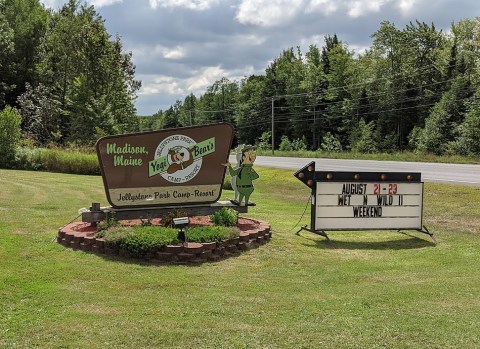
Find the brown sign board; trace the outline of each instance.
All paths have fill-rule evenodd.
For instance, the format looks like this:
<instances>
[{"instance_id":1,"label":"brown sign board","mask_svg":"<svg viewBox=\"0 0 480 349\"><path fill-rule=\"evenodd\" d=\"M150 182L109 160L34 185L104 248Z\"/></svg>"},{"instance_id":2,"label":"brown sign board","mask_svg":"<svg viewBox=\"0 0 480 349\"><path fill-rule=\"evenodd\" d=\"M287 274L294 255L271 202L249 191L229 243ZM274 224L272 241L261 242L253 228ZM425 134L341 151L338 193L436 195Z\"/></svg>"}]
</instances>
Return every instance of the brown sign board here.
<instances>
[{"instance_id":1,"label":"brown sign board","mask_svg":"<svg viewBox=\"0 0 480 349\"><path fill-rule=\"evenodd\" d=\"M233 138L233 129L231 124L217 124L122 135L107 136L98 140L96 146L107 198L110 204L115 208L132 207L172 206L210 203L214 203L220 198L225 172L223 164L227 162Z\"/></svg>"}]
</instances>

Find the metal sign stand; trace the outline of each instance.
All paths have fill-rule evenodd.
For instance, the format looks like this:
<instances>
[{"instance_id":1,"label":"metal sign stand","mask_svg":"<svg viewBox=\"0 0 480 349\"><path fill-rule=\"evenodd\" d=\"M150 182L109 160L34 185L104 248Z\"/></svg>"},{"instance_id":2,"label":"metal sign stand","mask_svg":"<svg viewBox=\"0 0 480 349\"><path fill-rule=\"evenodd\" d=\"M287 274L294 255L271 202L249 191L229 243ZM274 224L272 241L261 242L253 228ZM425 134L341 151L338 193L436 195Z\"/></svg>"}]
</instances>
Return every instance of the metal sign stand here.
<instances>
[{"instance_id":1,"label":"metal sign stand","mask_svg":"<svg viewBox=\"0 0 480 349\"><path fill-rule=\"evenodd\" d=\"M175 206L161 207L136 207L124 208L100 207L100 203L92 203L92 205L89 209L83 208L78 211L82 216L82 221L95 224L104 220L109 216L117 220L144 219L160 217L169 212L175 210L180 210L186 213L190 216L200 216L212 214L224 207L228 207L233 209L240 213L248 213L248 206L243 205L239 206L233 204L229 201L218 201L212 204Z\"/></svg>"},{"instance_id":2,"label":"metal sign stand","mask_svg":"<svg viewBox=\"0 0 480 349\"><path fill-rule=\"evenodd\" d=\"M303 225L296 233L296 235L299 235L301 231L305 230L306 231L325 237L327 241L331 241L326 232L322 230L313 230L309 228L308 229L308 225Z\"/></svg>"}]
</instances>

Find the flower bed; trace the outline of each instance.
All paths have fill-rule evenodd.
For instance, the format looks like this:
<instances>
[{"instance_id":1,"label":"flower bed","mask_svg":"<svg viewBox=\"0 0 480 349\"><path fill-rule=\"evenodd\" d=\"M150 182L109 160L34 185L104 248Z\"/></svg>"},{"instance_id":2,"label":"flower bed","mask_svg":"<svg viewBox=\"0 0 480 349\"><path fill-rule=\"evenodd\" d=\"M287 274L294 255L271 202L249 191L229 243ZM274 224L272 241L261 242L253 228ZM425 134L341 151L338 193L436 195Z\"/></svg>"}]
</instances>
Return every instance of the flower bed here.
<instances>
[{"instance_id":1,"label":"flower bed","mask_svg":"<svg viewBox=\"0 0 480 349\"><path fill-rule=\"evenodd\" d=\"M218 242L188 242L171 245L167 245L146 254L143 259L155 263L166 264L164 263L181 264L197 264L207 262L213 262L226 258L239 255L241 251L245 251L256 247L267 242L271 239L271 230L270 226L267 222L240 217L236 226L239 230L238 236ZM57 237L57 242L67 247L91 252L102 255L113 256L118 256L124 258L133 258L127 251L117 246L111 246L106 244L104 238L97 238L98 228L89 223L75 222L59 229ZM197 226L212 225L207 217L191 217L190 222L191 226ZM141 221L129 221L121 223L124 225L137 225ZM154 219L151 224L159 224Z\"/></svg>"}]
</instances>

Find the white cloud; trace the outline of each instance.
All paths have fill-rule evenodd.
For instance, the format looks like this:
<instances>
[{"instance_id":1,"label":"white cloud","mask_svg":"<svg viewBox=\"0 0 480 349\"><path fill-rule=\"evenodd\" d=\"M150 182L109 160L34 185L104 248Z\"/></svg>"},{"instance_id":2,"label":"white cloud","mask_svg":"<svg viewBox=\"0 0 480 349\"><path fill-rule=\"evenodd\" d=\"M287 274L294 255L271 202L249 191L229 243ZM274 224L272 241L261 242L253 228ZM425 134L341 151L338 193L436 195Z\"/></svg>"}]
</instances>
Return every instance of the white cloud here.
<instances>
[{"instance_id":1,"label":"white cloud","mask_svg":"<svg viewBox=\"0 0 480 349\"><path fill-rule=\"evenodd\" d=\"M192 71L192 76L185 78L181 78L169 76L152 74L142 75L136 77L142 80L142 88L138 95L142 96L160 94L179 96L185 96L191 93L198 95L204 94L207 88L212 85L215 81L219 80L224 77L232 81L239 81L246 76L257 73L253 66L249 65L232 71L228 71L218 66L205 67L196 71Z\"/></svg>"},{"instance_id":2,"label":"white cloud","mask_svg":"<svg viewBox=\"0 0 480 349\"><path fill-rule=\"evenodd\" d=\"M181 78L162 75L157 75L151 74L138 76L142 81L143 86L139 94L140 95L162 94L177 95L182 95L184 96L190 93L199 94L205 93L205 90L216 81L227 75L227 72L218 66L206 67L200 70L192 72L192 76L185 78Z\"/></svg>"},{"instance_id":3,"label":"white cloud","mask_svg":"<svg viewBox=\"0 0 480 349\"><path fill-rule=\"evenodd\" d=\"M416 0L401 0L398 6L402 12L402 13L406 13L410 12L410 11L413 7L413 6L416 2Z\"/></svg>"},{"instance_id":4,"label":"white cloud","mask_svg":"<svg viewBox=\"0 0 480 349\"><path fill-rule=\"evenodd\" d=\"M235 42L240 45L252 46L256 46L264 44L266 41L266 37L252 34L248 34L246 35L237 35L235 38Z\"/></svg>"},{"instance_id":5,"label":"white cloud","mask_svg":"<svg viewBox=\"0 0 480 349\"><path fill-rule=\"evenodd\" d=\"M379 12L381 7L392 0L357 0L349 3L348 15L354 18L358 17L363 16L369 13L374 12L374 13Z\"/></svg>"},{"instance_id":6,"label":"white cloud","mask_svg":"<svg viewBox=\"0 0 480 349\"><path fill-rule=\"evenodd\" d=\"M308 5L306 9L306 13L311 13L313 12L322 13L326 15L329 15L337 11L338 7L338 1L326 0L311 0Z\"/></svg>"},{"instance_id":7,"label":"white cloud","mask_svg":"<svg viewBox=\"0 0 480 349\"><path fill-rule=\"evenodd\" d=\"M171 60L177 60L182 58L186 56L186 49L180 46L177 46L173 48L169 48L161 45L157 45L153 46L142 46L133 48L132 52L133 52L136 59L143 59L153 57L160 57L165 58Z\"/></svg>"},{"instance_id":8,"label":"white cloud","mask_svg":"<svg viewBox=\"0 0 480 349\"><path fill-rule=\"evenodd\" d=\"M226 71L217 66L213 67L206 67L201 71L193 73L196 75L190 78L186 79L187 86L187 90L190 91L200 92L204 93L206 91L207 87L217 80L218 80L226 75Z\"/></svg>"},{"instance_id":9,"label":"white cloud","mask_svg":"<svg viewBox=\"0 0 480 349\"><path fill-rule=\"evenodd\" d=\"M318 47L316 48L320 48L323 47L325 34L317 34L308 37L304 37L300 39L300 46L302 50L302 52L307 52L309 49L310 45L314 45Z\"/></svg>"},{"instance_id":10,"label":"white cloud","mask_svg":"<svg viewBox=\"0 0 480 349\"><path fill-rule=\"evenodd\" d=\"M176 95L182 95L185 91L184 87L179 84L182 81L174 77L165 76L159 75L138 75L137 77L142 80L142 87L139 93L140 96L145 95L159 94Z\"/></svg>"},{"instance_id":11,"label":"white cloud","mask_svg":"<svg viewBox=\"0 0 480 349\"><path fill-rule=\"evenodd\" d=\"M171 8L180 7L192 10L202 11L210 9L213 6L219 3L219 0L149 0L150 6L154 9L158 7L158 6L166 8Z\"/></svg>"},{"instance_id":12,"label":"white cloud","mask_svg":"<svg viewBox=\"0 0 480 349\"><path fill-rule=\"evenodd\" d=\"M351 44L348 46L350 50L353 50L356 56L360 55L364 55L366 52L370 47L369 46L361 45Z\"/></svg>"},{"instance_id":13,"label":"white cloud","mask_svg":"<svg viewBox=\"0 0 480 349\"><path fill-rule=\"evenodd\" d=\"M56 0L41 0L40 2L46 7L54 9L59 7L61 3L60 1Z\"/></svg>"},{"instance_id":14,"label":"white cloud","mask_svg":"<svg viewBox=\"0 0 480 349\"><path fill-rule=\"evenodd\" d=\"M251 24L266 27L277 26L282 24L289 23L291 19L295 17L302 7L303 3L303 0L243 0L237 10L236 19L243 24Z\"/></svg>"},{"instance_id":15,"label":"white cloud","mask_svg":"<svg viewBox=\"0 0 480 349\"><path fill-rule=\"evenodd\" d=\"M183 58L185 55L185 49L184 49L181 47L178 46L174 48L169 50L170 49L165 49L163 53L163 56L168 59L172 59L173 60Z\"/></svg>"},{"instance_id":16,"label":"white cloud","mask_svg":"<svg viewBox=\"0 0 480 349\"><path fill-rule=\"evenodd\" d=\"M87 2L96 7L94 8L98 8L111 5L117 3L121 3L124 1L122 0L90 0Z\"/></svg>"}]
</instances>

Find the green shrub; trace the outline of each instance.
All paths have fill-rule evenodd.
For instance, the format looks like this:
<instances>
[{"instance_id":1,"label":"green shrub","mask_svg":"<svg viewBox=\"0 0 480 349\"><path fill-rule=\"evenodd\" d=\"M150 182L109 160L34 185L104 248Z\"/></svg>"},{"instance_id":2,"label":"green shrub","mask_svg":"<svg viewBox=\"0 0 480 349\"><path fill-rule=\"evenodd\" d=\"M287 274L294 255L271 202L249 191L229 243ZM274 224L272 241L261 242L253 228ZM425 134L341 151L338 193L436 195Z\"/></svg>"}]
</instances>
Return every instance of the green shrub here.
<instances>
[{"instance_id":1,"label":"green shrub","mask_svg":"<svg viewBox=\"0 0 480 349\"><path fill-rule=\"evenodd\" d=\"M132 235L134 232L132 227L117 226L113 228L113 227L108 230L104 230L98 233L97 234L97 238L104 238L106 246L112 247L116 247L120 246L120 243L125 240L128 236Z\"/></svg>"},{"instance_id":2,"label":"green shrub","mask_svg":"<svg viewBox=\"0 0 480 349\"><path fill-rule=\"evenodd\" d=\"M307 144L305 136L301 138L295 139L292 141L288 140L290 139L285 135L284 134L281 138L281 142L279 146L279 150L282 151L303 151L307 149Z\"/></svg>"},{"instance_id":3,"label":"green shrub","mask_svg":"<svg viewBox=\"0 0 480 349\"><path fill-rule=\"evenodd\" d=\"M226 207L224 207L210 216L210 218L215 225L220 226L225 226L227 227L236 225L238 221L238 212L230 208Z\"/></svg>"},{"instance_id":4,"label":"green shrub","mask_svg":"<svg viewBox=\"0 0 480 349\"><path fill-rule=\"evenodd\" d=\"M153 252L164 246L178 243L177 236L178 233L176 229L156 226L137 226L133 227L115 227L108 230L104 238L107 246L117 246L126 250L132 258L144 258L149 252Z\"/></svg>"},{"instance_id":5,"label":"green shrub","mask_svg":"<svg viewBox=\"0 0 480 349\"><path fill-rule=\"evenodd\" d=\"M143 258L149 253L157 251L164 246L179 243L177 229L157 226L144 226L140 225L132 227L130 226L117 226L112 227L97 234L97 237L103 237L105 241L106 246L125 249L131 257L138 258ZM237 236L239 231L237 227L207 226L195 227L187 229L187 240L193 242L217 242Z\"/></svg>"},{"instance_id":6,"label":"green shrub","mask_svg":"<svg viewBox=\"0 0 480 349\"><path fill-rule=\"evenodd\" d=\"M267 132L263 132L257 145L257 149L262 150L271 150L271 131L265 131Z\"/></svg>"},{"instance_id":7,"label":"green shrub","mask_svg":"<svg viewBox=\"0 0 480 349\"><path fill-rule=\"evenodd\" d=\"M187 229L187 237L188 241L193 242L200 242L198 243L207 242L215 242L219 243L223 240L238 236L239 229L235 227L209 226L200 226Z\"/></svg>"},{"instance_id":8,"label":"green shrub","mask_svg":"<svg viewBox=\"0 0 480 349\"><path fill-rule=\"evenodd\" d=\"M0 167L11 167L15 159L16 148L20 138L21 132L20 126L21 124L21 120L20 116L17 111L13 108L8 106L0 112Z\"/></svg>"},{"instance_id":9,"label":"green shrub","mask_svg":"<svg viewBox=\"0 0 480 349\"><path fill-rule=\"evenodd\" d=\"M284 135L281 137L281 141L279 146L279 150L282 151L292 151L293 149L292 144L289 139L288 136Z\"/></svg>"},{"instance_id":10,"label":"green shrub","mask_svg":"<svg viewBox=\"0 0 480 349\"><path fill-rule=\"evenodd\" d=\"M362 119L360 119L357 129L352 133L351 138L351 150L355 152L366 153L376 153L378 150L378 146L375 137L375 125L374 121L367 123Z\"/></svg>"},{"instance_id":11,"label":"green shrub","mask_svg":"<svg viewBox=\"0 0 480 349\"><path fill-rule=\"evenodd\" d=\"M331 152L341 152L342 150L342 146L339 139L335 136L333 135L329 132L327 132L322 139L322 142L320 148L322 151Z\"/></svg>"},{"instance_id":12,"label":"green shrub","mask_svg":"<svg viewBox=\"0 0 480 349\"><path fill-rule=\"evenodd\" d=\"M14 165L15 169L24 170L35 170L33 171L47 170L43 166L41 159L41 154L40 149L38 149L27 147L18 147L15 156L15 163Z\"/></svg>"}]
</instances>

